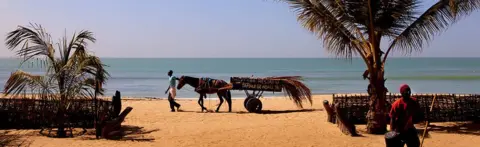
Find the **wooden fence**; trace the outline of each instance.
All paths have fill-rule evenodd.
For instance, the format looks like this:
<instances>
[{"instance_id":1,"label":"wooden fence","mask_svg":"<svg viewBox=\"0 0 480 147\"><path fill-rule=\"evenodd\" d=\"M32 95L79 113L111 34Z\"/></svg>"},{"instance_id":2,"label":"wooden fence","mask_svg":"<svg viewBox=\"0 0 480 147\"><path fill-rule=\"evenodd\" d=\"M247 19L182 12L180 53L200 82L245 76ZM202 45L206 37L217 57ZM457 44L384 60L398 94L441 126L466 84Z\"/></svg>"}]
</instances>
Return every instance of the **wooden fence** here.
<instances>
[{"instance_id":1,"label":"wooden fence","mask_svg":"<svg viewBox=\"0 0 480 147\"><path fill-rule=\"evenodd\" d=\"M50 100L26 99L14 99L0 98L0 129L32 129L53 127L56 125L57 115L58 102ZM93 109L94 107L94 100L72 100L64 118L66 119L67 126L75 128L94 128L94 118L95 114ZM112 111L111 106L111 101L102 100L98 100L99 112L101 114L109 113Z\"/></svg>"},{"instance_id":2,"label":"wooden fence","mask_svg":"<svg viewBox=\"0 0 480 147\"><path fill-rule=\"evenodd\" d=\"M463 95L453 94L414 94L413 97L417 98L421 108L424 112L425 116L424 117L429 119L432 122L443 122L466 121L475 121L480 120L480 95L470 94ZM369 106L369 96L365 94L359 95L350 95L342 94L340 95L333 95L332 109L335 106L339 107L342 111L348 120L355 124L367 124L366 116ZM389 93L386 98L386 102L387 114L390 109L392 104L396 99L401 98L399 94ZM434 95L436 98L431 114L429 111ZM330 117L329 122L335 123L336 121L335 117ZM335 115L336 112L334 112L328 115Z\"/></svg>"}]
</instances>

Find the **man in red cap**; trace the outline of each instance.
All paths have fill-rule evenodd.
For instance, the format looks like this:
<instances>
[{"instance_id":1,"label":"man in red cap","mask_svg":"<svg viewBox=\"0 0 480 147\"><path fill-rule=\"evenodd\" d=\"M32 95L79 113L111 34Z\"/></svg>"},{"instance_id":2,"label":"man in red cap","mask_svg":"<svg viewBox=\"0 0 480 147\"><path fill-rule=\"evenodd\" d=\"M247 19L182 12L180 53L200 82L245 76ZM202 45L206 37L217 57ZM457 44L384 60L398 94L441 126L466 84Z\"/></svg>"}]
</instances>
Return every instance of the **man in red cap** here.
<instances>
[{"instance_id":1,"label":"man in red cap","mask_svg":"<svg viewBox=\"0 0 480 147\"><path fill-rule=\"evenodd\" d=\"M420 142L417 133L416 129L414 126L414 115L417 115L417 113L422 113L418 104L416 98L411 97L411 90L409 86L403 83L400 87L400 91L402 98L395 101L392 105L390 112L390 131L394 131L399 133L399 137L402 141L402 147L405 143L409 147L420 147Z\"/></svg>"}]
</instances>

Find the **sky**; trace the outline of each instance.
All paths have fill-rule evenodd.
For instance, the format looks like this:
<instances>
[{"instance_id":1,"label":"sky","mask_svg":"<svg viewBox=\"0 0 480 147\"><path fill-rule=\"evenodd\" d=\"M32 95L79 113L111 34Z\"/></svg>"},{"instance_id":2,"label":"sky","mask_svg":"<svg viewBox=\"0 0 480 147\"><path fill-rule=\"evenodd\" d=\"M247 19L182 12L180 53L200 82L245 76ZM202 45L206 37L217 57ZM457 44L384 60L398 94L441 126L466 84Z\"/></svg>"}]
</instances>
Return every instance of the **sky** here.
<instances>
[{"instance_id":1,"label":"sky","mask_svg":"<svg viewBox=\"0 0 480 147\"><path fill-rule=\"evenodd\" d=\"M20 25L27 25L31 23L40 24L50 32L55 41L62 37L65 33L69 36L83 29L93 31L98 41L94 44L89 44L88 49L98 56L103 57L158 58L194 57L198 58L219 57L314 57L334 57L323 49L322 41L302 27L297 21L295 12L289 8L288 4L266 0L81 0L0 0L0 34L4 34L0 40L0 57L14 57L14 52L7 49L4 44L5 35ZM450 27L447 31L438 36L420 53L413 54L413 56L430 57L480 57L479 40L476 35L480 34L480 18L479 12L474 12L473 14ZM425 0L423 9L432 4L435 0ZM398 52L395 56L401 56Z\"/></svg>"}]
</instances>

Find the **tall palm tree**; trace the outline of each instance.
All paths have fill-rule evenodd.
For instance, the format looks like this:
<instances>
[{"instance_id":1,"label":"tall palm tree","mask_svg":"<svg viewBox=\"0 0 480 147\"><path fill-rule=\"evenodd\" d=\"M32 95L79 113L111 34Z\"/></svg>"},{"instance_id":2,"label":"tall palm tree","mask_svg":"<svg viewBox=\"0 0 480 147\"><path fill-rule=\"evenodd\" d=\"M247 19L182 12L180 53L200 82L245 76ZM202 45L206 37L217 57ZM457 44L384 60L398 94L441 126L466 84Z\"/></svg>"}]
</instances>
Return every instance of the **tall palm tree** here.
<instances>
[{"instance_id":1,"label":"tall palm tree","mask_svg":"<svg viewBox=\"0 0 480 147\"><path fill-rule=\"evenodd\" d=\"M376 134L384 133L386 130L386 116L385 99L387 91L385 87L384 66L389 53L393 51L399 51L408 54L414 51L421 51L426 44L436 35L461 18L468 15L480 7L480 0L439 0L425 11L420 10L420 6L421 0L285 0L298 13L298 20L304 27L318 36L323 42L325 49L338 56L342 56L348 58L355 56L359 56L365 62L366 70L364 74L364 79L369 79L369 93L371 93L370 108L367 117L367 129L369 133ZM388 48L381 49L380 43L385 40L389 41Z\"/></svg>"},{"instance_id":2,"label":"tall palm tree","mask_svg":"<svg viewBox=\"0 0 480 147\"><path fill-rule=\"evenodd\" d=\"M66 120L65 115L71 108L69 106L73 99L80 99L91 98L98 94L103 95L104 89L99 87L107 81L108 74L99 58L88 53L86 49L88 42L94 42L97 40L93 37L93 33L89 31L81 31L69 40L64 36L59 43L53 44L51 37L41 25L33 24L28 27L19 26L16 30L9 32L6 38L6 46L12 50L16 50L17 55L23 57L23 63L33 58L41 58L45 63L46 72L45 75L34 75L21 70L14 71L5 84L4 91L5 95L20 95L22 91L31 90L33 95L40 98L57 102L56 107L57 108L55 121L58 125L58 131L57 136L62 137L66 136L64 124ZM59 56L55 56L56 51L59 51Z\"/></svg>"}]
</instances>

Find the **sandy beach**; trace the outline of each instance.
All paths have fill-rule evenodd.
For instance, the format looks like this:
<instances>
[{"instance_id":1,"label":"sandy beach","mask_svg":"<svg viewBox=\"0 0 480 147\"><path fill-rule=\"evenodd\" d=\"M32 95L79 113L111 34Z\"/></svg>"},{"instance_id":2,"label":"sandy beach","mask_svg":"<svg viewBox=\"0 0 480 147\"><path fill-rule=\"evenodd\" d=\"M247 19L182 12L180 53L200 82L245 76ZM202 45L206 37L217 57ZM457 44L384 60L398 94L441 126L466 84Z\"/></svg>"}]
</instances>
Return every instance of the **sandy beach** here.
<instances>
[{"instance_id":1,"label":"sandy beach","mask_svg":"<svg viewBox=\"0 0 480 147\"><path fill-rule=\"evenodd\" d=\"M176 100L181 104L183 112L169 112L168 100L148 99L124 99L122 104L124 108L128 106L133 107L133 111L128 116L123 124L127 134L121 141L115 140L95 139L93 130L89 130L85 135L63 139L45 137L38 134L39 130L15 131L25 133L25 137L33 146L54 147L59 146L78 147L97 146L173 146L206 146L210 147L239 146L262 146L309 147L313 146L344 147L348 146L355 147L385 147L383 135L371 135L364 133L365 125L356 125L362 137L352 137L342 134L335 124L327 122L327 116L322 105L322 101L331 99L332 95L314 95L314 105L306 104L304 109L297 108L294 103L287 98L263 99L264 114L247 113L243 105L243 99L237 99L233 101L233 113L227 113L227 104L223 105L220 113L201 113L196 100ZM480 130L456 130L443 128L429 132L429 137L425 139L424 147L448 147L452 146L474 147L480 144ZM205 101L205 106L210 109L215 109L217 101L212 99L211 101ZM452 124L444 123L432 125L447 126ZM416 128L420 129L424 126L419 124Z\"/></svg>"}]
</instances>

